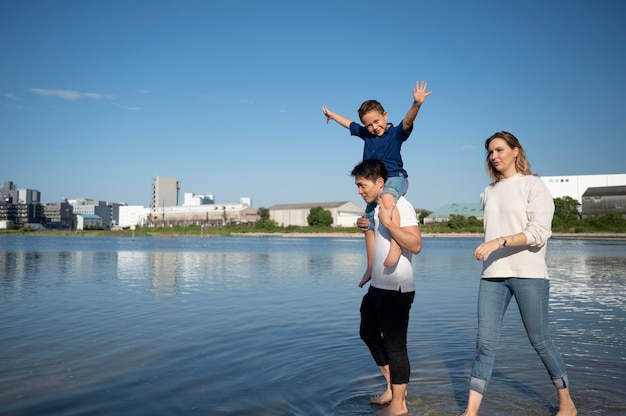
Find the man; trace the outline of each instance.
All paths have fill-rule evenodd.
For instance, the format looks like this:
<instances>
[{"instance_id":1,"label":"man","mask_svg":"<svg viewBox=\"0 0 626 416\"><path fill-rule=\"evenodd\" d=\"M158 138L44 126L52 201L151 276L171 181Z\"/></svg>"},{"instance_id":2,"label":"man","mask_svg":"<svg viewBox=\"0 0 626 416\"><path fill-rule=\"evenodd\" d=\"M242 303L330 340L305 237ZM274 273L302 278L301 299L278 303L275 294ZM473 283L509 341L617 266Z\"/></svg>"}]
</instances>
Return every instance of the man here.
<instances>
[{"instance_id":1,"label":"man","mask_svg":"<svg viewBox=\"0 0 626 416\"><path fill-rule=\"evenodd\" d=\"M382 405L389 403L388 407L380 410L377 414L387 416L408 414L406 399L407 386L410 376L410 366L406 344L410 309L415 295L415 285L411 260L413 254L418 254L421 250L421 235L414 208L404 197L399 197L397 204L399 219L392 220L393 211L378 203L375 210L375 239L370 287L361 304L361 315L360 336L368 347L375 361L387 382L387 388L385 392L371 399L371 403ZM366 203L379 202L388 176L387 169L383 163L374 159L368 159L356 166L351 173L355 180L359 193ZM392 238L400 245L402 253L396 265L390 268L383 266ZM364 217L356 224L362 229L367 228L368 222ZM361 281L360 286L367 282Z\"/></svg>"}]
</instances>

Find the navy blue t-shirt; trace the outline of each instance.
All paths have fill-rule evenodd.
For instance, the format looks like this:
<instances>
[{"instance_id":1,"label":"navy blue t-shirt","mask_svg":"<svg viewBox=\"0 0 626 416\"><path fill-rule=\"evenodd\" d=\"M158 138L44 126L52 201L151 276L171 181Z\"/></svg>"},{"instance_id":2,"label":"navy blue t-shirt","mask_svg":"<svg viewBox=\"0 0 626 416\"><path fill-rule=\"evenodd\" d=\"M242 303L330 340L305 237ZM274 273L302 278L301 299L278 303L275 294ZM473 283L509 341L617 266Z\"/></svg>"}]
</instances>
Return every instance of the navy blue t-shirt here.
<instances>
[{"instance_id":1,"label":"navy blue t-shirt","mask_svg":"<svg viewBox=\"0 0 626 416\"><path fill-rule=\"evenodd\" d=\"M402 175L408 177L407 173L404 169L401 154L401 147L403 142L407 140L412 130L406 131L402 128L402 123L398 126L394 126L390 123L388 128L382 137L378 137L373 135L363 126L353 121L350 125L350 131L351 135L360 137L364 141L363 160L376 159L382 162L386 167L390 177Z\"/></svg>"}]
</instances>

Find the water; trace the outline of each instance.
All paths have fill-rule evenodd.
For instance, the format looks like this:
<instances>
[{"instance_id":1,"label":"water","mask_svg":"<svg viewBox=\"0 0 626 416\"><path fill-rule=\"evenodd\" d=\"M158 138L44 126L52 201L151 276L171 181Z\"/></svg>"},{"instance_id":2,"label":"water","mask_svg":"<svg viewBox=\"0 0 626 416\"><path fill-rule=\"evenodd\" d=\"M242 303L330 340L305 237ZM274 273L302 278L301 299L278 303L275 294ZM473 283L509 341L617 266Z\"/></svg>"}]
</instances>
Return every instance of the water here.
<instances>
[{"instance_id":1,"label":"water","mask_svg":"<svg viewBox=\"0 0 626 416\"><path fill-rule=\"evenodd\" d=\"M369 397L383 391L383 380L358 334L360 300L366 289L357 288L365 262L363 240L358 238L227 237L221 238L117 238L4 236L0 238L0 415L369 415L377 409L368 403ZM549 245L549 265L552 276L551 319L555 340L568 366L572 393L581 415L621 415L626 413L626 301L626 242L554 240ZM471 254L479 239L425 238L423 252L414 259L417 291L409 329L409 352L413 370L407 398L411 415L457 415L464 408L476 330L475 310L480 265ZM480 413L486 415L555 415L556 392L525 334L514 302L506 315L495 371Z\"/></svg>"}]
</instances>

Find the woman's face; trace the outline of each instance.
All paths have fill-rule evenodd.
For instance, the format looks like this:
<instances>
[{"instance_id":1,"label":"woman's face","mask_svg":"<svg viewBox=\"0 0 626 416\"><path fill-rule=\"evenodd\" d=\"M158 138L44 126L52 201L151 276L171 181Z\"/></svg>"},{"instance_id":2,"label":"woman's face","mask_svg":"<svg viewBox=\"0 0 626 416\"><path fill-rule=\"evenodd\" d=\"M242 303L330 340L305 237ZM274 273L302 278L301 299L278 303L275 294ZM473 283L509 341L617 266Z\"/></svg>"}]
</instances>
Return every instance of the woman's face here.
<instances>
[{"instance_id":1,"label":"woman's face","mask_svg":"<svg viewBox=\"0 0 626 416\"><path fill-rule=\"evenodd\" d=\"M488 154L489 160L493 167L502 174L504 178L511 177L517 173L516 166L516 159L519 153L519 148L511 148L504 139L496 138L491 140L488 146Z\"/></svg>"}]
</instances>

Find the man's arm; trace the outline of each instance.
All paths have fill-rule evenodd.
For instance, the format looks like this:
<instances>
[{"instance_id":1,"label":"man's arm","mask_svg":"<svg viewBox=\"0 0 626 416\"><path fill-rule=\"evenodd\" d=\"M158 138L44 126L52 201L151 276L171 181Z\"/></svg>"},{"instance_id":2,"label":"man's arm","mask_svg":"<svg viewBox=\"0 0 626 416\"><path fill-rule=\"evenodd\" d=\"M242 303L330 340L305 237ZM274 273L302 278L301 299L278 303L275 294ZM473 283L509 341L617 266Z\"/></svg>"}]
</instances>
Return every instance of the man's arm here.
<instances>
[{"instance_id":1,"label":"man's arm","mask_svg":"<svg viewBox=\"0 0 626 416\"><path fill-rule=\"evenodd\" d=\"M334 120L339 124L344 127L349 129L352 122L352 120L331 111L325 106L323 106L323 112L326 117L327 124L329 120Z\"/></svg>"},{"instance_id":2,"label":"man's arm","mask_svg":"<svg viewBox=\"0 0 626 416\"><path fill-rule=\"evenodd\" d=\"M421 229L416 225L401 227L393 223L392 218L393 209L387 209L381 204L379 204L379 219L383 225L390 233L392 238L403 248L408 250L414 254L418 254L421 250Z\"/></svg>"},{"instance_id":3,"label":"man's arm","mask_svg":"<svg viewBox=\"0 0 626 416\"><path fill-rule=\"evenodd\" d=\"M422 81L422 83L416 82L416 87L413 91L413 95L414 101L404 118L402 124L405 131L410 130L418 114L420 108L422 104L425 100L427 96L433 92L426 92L427 84L426 82Z\"/></svg>"}]
</instances>

